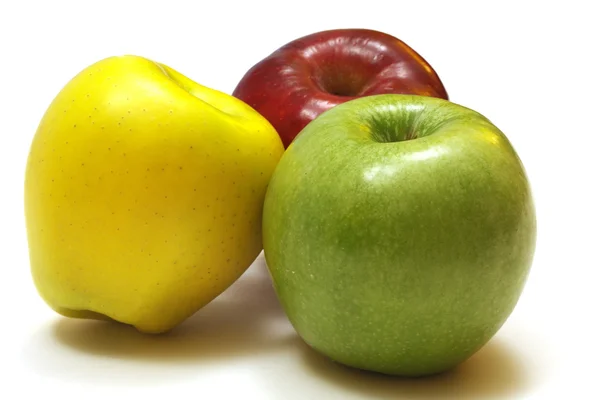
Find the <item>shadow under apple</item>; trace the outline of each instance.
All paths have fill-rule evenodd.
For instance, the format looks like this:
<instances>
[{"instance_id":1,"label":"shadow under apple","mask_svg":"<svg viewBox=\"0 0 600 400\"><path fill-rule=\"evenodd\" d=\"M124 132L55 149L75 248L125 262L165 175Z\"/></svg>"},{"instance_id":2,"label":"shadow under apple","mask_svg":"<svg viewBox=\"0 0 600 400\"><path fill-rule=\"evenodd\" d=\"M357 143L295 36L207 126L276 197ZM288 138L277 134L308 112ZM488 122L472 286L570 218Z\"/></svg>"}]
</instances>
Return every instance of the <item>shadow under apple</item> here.
<instances>
[{"instance_id":1,"label":"shadow under apple","mask_svg":"<svg viewBox=\"0 0 600 400\"><path fill-rule=\"evenodd\" d=\"M59 342L87 353L95 353L120 358L143 358L158 361L167 361L180 362L184 361L199 362L214 357L219 358L264 352L277 347L281 340L277 333L277 326L288 322L274 294L262 257L245 275L218 298L170 332L158 335L142 334L130 326L113 322L87 321L63 318L59 319L54 326L54 333Z\"/></svg>"},{"instance_id":2,"label":"shadow under apple","mask_svg":"<svg viewBox=\"0 0 600 400\"><path fill-rule=\"evenodd\" d=\"M127 375L131 370L123 366L135 363L140 368L157 375L166 373L165 364L169 364L172 369L181 369L190 364L197 366L204 364L211 367L220 362L230 362L234 358L265 354L282 349L290 344L289 337L295 335L275 295L262 253L243 276L216 299L170 332L158 335L143 334L131 326L110 321L83 320L60 317L41 329L32 339L25 350L28 361L44 374L59 375L63 378L95 373L94 380L105 378L112 379L115 374L111 369L120 369ZM127 363L114 363L116 359Z\"/></svg>"},{"instance_id":3,"label":"shadow under apple","mask_svg":"<svg viewBox=\"0 0 600 400\"><path fill-rule=\"evenodd\" d=\"M142 334L132 327L114 322L70 319L61 317L44 327L30 340L25 352L29 364L40 373L72 381L87 380L130 385L136 382L145 385L172 380L186 379L203 371L211 371L220 365L234 363L241 358L268 356L274 353L285 354L284 361L275 368L253 370L257 378L265 381L264 389L275 398L289 398L293 395L319 397L331 387L347 394L349 398L390 399L406 398L415 399L466 399L519 398L532 386L533 379L510 346L499 338L495 338L468 360L451 371L434 376L416 379L405 379L367 372L345 367L327 359L307 346L294 332L275 295L262 254L243 276L219 297L171 332L159 335Z\"/></svg>"},{"instance_id":4,"label":"shadow under apple","mask_svg":"<svg viewBox=\"0 0 600 400\"><path fill-rule=\"evenodd\" d=\"M509 345L496 337L469 359L453 369L441 374L418 378L401 378L349 368L329 360L316 352L303 343L297 345L307 370L314 376L351 393L363 395L370 399L464 399L519 398L531 388L533 383L532 375L525 369L518 356Z\"/></svg>"}]
</instances>

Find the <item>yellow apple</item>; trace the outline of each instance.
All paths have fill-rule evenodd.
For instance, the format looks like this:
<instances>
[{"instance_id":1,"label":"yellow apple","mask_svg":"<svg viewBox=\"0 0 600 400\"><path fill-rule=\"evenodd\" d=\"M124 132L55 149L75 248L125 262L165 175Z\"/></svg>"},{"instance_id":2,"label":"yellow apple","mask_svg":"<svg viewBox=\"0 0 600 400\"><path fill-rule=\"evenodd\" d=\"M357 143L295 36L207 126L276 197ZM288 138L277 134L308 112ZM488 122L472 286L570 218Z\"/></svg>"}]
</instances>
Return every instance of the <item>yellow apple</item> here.
<instances>
[{"instance_id":1,"label":"yellow apple","mask_svg":"<svg viewBox=\"0 0 600 400\"><path fill-rule=\"evenodd\" d=\"M276 131L263 117L243 102L227 94L202 86L167 66L138 56L121 56L104 59L83 70L62 89L43 116L31 146L25 178L25 208L32 277L40 296L57 312L68 317L109 319L132 325L141 332L158 333L170 330L215 298L241 276L262 250L261 231L262 206L268 182L283 152L283 146Z\"/></svg>"}]
</instances>

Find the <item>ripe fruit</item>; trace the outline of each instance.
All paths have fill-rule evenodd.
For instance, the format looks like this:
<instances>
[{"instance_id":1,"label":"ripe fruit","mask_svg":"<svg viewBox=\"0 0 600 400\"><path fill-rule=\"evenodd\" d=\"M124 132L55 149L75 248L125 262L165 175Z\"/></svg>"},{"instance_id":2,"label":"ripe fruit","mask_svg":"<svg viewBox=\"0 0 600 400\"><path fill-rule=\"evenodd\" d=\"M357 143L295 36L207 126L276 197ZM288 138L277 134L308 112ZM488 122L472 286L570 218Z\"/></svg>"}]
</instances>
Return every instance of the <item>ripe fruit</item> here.
<instances>
[{"instance_id":1,"label":"ripe fruit","mask_svg":"<svg viewBox=\"0 0 600 400\"><path fill-rule=\"evenodd\" d=\"M535 211L528 179L521 161L505 135L480 113L432 96L380 95L353 100L326 112L309 124L286 151L275 171L265 198L263 233L265 255L279 299L298 334L316 350L341 363L358 368L397 375L416 376L442 372L467 359L491 339L511 313L522 292L534 254L536 234Z\"/></svg>"},{"instance_id":2,"label":"ripe fruit","mask_svg":"<svg viewBox=\"0 0 600 400\"><path fill-rule=\"evenodd\" d=\"M40 124L32 144L27 166L25 189L25 206L32 275L41 296L57 313L78 318L107 318L129 324L144 332L162 332L171 329L217 296L243 273L261 251L261 218L264 195L272 172L283 151L283 146L273 127L260 115L238 99L200 85L167 66L135 55L104 59L86 68L64 87L49 107Z\"/></svg>"},{"instance_id":3,"label":"ripe fruit","mask_svg":"<svg viewBox=\"0 0 600 400\"><path fill-rule=\"evenodd\" d=\"M323 112L344 102L360 97L387 93L416 94L448 99L446 91L434 69L414 50L397 38L381 32L364 29L340 29L315 33L295 40L285 45L252 67L245 75L234 90L233 94L257 110L271 122L280 135L286 148L307 124Z\"/></svg>"}]
</instances>

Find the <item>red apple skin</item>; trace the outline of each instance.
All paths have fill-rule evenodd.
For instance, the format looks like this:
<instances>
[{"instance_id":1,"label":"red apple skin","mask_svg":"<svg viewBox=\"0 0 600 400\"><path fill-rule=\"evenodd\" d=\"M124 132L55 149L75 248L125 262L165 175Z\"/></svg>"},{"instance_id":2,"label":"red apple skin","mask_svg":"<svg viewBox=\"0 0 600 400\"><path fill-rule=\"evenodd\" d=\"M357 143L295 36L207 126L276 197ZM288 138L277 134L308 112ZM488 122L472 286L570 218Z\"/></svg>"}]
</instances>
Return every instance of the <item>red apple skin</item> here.
<instances>
[{"instance_id":1,"label":"red apple skin","mask_svg":"<svg viewBox=\"0 0 600 400\"><path fill-rule=\"evenodd\" d=\"M365 29L340 29L319 32L302 37L283 46L251 68L240 81L232 94L248 104L269 120L278 132L286 148L307 124L328 109L353 99L370 95L391 93L421 95L448 99L448 95L438 75L423 57L402 41L386 33Z\"/></svg>"}]
</instances>

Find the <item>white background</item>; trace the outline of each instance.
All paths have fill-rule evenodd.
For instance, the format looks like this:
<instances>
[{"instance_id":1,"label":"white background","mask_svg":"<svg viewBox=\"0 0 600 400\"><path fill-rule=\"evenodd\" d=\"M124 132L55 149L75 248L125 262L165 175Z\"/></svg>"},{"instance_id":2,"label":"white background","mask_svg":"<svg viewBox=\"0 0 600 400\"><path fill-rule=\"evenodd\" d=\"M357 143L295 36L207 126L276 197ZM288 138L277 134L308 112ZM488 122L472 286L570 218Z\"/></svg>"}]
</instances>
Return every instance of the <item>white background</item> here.
<instances>
[{"instance_id":1,"label":"white background","mask_svg":"<svg viewBox=\"0 0 600 400\"><path fill-rule=\"evenodd\" d=\"M599 113L600 100L597 13L592 10L593 1L440 2L414 1L279 1L274 4L256 1L129 2L122 1L1 1L0 6L0 205L0 293L2 305L0 339L0 398L13 399L29 394L41 398L53 393L64 398L158 398L357 399L364 398L459 399L599 399L597 382L599 351L600 204ZM514 313L491 343L454 372L426 380L408 381L358 373L334 366L305 348L289 326L274 297L262 258L226 293L168 337L145 337L125 327L59 318L39 299L30 277L23 214L23 177L28 148L43 112L64 84L83 68L109 55L138 54L167 64L200 83L230 93L248 68L286 42L318 30L362 26L387 32L407 42L433 65L449 92L451 100L483 113L507 134L525 163L534 190L538 219L538 248L528 284Z\"/></svg>"}]
</instances>

